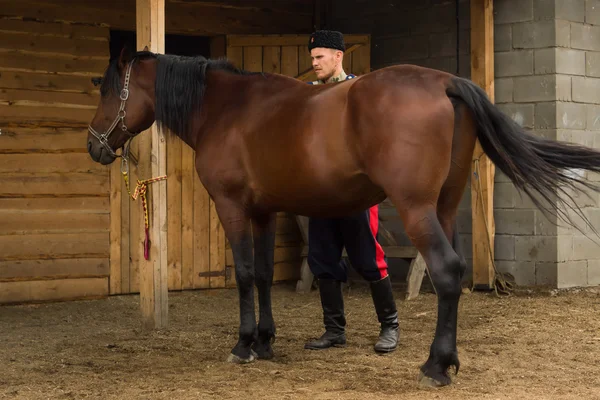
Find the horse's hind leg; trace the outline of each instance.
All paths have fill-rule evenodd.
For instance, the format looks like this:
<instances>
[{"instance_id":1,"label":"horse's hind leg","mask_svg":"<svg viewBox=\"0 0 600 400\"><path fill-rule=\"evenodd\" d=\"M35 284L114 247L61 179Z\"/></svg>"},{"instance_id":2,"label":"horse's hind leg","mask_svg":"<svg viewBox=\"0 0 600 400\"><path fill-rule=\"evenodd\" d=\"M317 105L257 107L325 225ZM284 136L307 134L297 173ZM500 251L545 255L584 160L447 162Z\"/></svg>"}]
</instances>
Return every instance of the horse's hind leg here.
<instances>
[{"instance_id":1,"label":"horse's hind leg","mask_svg":"<svg viewBox=\"0 0 600 400\"><path fill-rule=\"evenodd\" d=\"M255 216L252 220L254 247L254 263L256 278L256 285L258 289L259 305L259 319L257 340L252 348L261 359L269 359L273 357L273 351L271 345L275 338L276 330L272 314L271 297L271 289L273 280L274 266L274 254L276 227L276 213Z\"/></svg>"},{"instance_id":2,"label":"horse's hind leg","mask_svg":"<svg viewBox=\"0 0 600 400\"><path fill-rule=\"evenodd\" d=\"M442 386L452 383L448 374L449 367L454 366L458 372L459 363L456 345L456 339L458 304L461 292L460 280L464 270L464 264L460 257L454 249L438 218L437 211L433 206L413 203L410 207L403 208L401 203L397 207L405 224L407 234L424 258L427 264L430 275L438 296L438 317L434 340L430 347L430 354L428 359L421 367L422 375L420 379L421 383L430 386Z\"/></svg>"},{"instance_id":3,"label":"horse's hind leg","mask_svg":"<svg viewBox=\"0 0 600 400\"><path fill-rule=\"evenodd\" d=\"M214 198L215 206L226 235L231 245L235 266L236 283L239 297L240 324L238 341L228 358L228 362L241 363L253 362L256 356L251 347L256 339L256 323L254 297L254 288L255 274L253 262L251 226L250 221L239 204L226 198Z\"/></svg>"}]
</instances>

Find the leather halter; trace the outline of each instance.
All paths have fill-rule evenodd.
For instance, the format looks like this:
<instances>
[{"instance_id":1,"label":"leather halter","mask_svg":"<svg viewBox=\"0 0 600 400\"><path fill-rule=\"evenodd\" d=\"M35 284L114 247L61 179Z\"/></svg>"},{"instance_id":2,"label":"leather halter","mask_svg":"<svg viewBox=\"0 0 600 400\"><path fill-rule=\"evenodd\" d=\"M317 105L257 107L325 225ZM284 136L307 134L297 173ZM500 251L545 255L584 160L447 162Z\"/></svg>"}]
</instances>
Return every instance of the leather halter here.
<instances>
[{"instance_id":1,"label":"leather halter","mask_svg":"<svg viewBox=\"0 0 600 400\"><path fill-rule=\"evenodd\" d=\"M126 113L125 108L126 102L129 96L129 83L133 64L135 60L134 58L128 66L125 77L124 86L120 94L121 104L117 115L112 124L105 133L99 133L90 126L92 125L88 125L88 130L112 156L116 158L121 156L115 153L109 145L108 142L109 137L120 121L121 124L121 130L130 137L128 140L134 137L137 133L133 133L128 130L124 120ZM126 156L127 151L124 150L123 156Z\"/></svg>"}]
</instances>

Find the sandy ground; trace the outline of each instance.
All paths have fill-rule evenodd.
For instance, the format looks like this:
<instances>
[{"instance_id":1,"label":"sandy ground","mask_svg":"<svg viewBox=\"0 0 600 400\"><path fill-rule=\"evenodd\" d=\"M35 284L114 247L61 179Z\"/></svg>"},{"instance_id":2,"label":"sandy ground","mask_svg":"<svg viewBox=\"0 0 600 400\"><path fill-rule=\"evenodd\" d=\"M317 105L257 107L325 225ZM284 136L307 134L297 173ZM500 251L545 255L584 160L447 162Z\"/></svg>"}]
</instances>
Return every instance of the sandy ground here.
<instances>
[{"instance_id":1,"label":"sandy ground","mask_svg":"<svg viewBox=\"0 0 600 400\"><path fill-rule=\"evenodd\" d=\"M600 288L562 292L545 290L521 291L509 298L498 298L491 294L477 292L463 295L460 302L458 344L461 368L451 387L421 390L416 383L419 365L426 360L434 331L437 302L433 294L423 292L417 300L405 302L403 289L395 289L401 323L401 345L395 353L383 356L375 355L371 349L379 330L369 293L362 285L345 291L349 341L346 348L311 351L303 349L304 341L321 333L321 314L318 292L297 296L292 285L279 285L274 288L274 313L277 325L276 356L272 361L261 360L248 365L234 365L224 362L236 340L238 325L237 293L234 289L175 293L170 294L170 328L163 331L145 332L141 330L137 295L90 301L0 307L0 398L15 399L443 399L600 399Z\"/></svg>"}]
</instances>

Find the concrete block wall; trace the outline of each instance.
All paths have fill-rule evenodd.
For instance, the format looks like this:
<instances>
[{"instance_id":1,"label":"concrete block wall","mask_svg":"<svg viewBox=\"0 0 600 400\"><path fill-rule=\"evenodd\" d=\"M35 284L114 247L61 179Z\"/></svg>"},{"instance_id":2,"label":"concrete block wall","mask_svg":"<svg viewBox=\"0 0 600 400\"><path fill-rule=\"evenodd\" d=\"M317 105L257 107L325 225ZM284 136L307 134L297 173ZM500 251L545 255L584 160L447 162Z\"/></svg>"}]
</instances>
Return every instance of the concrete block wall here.
<instances>
[{"instance_id":1,"label":"concrete block wall","mask_svg":"<svg viewBox=\"0 0 600 400\"><path fill-rule=\"evenodd\" d=\"M600 79L597 62L600 49L600 0L495 0L495 68L496 104L523 127L541 136L598 147L600 123L595 123L597 117L600 121ZM565 224L543 215L525 194L522 198L507 178L501 173L497 173L494 199L495 203L496 237L495 253L497 265L500 270L512 273L520 285L549 285L555 287L583 286L600 284L597 278L600 261L600 247L573 228L567 228ZM593 194L591 200L583 197L576 200L590 220L600 222L599 195ZM586 228L580 218L577 225Z\"/></svg>"}]
</instances>

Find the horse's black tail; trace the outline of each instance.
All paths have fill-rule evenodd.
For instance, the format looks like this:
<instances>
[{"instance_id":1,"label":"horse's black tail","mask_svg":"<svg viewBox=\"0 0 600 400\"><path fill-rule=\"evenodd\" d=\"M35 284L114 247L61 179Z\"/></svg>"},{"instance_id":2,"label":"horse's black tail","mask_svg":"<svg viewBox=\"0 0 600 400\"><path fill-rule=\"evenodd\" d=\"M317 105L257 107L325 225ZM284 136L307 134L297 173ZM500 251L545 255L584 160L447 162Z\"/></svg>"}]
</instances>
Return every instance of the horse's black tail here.
<instances>
[{"instance_id":1,"label":"horse's black tail","mask_svg":"<svg viewBox=\"0 0 600 400\"><path fill-rule=\"evenodd\" d=\"M492 104L484 90L470 80L457 77L453 77L446 92L449 97L459 99L472 111L477 127L477 136L484 151L490 159L515 185L520 190L524 191L541 211L555 216L581 231L581 228L574 224L565 206L572 210L586 222L593 232L597 233L568 191L585 193L583 189L587 188L600 192L600 187L593 182L585 179L577 170L600 172L600 152L591 148L571 143L551 140L531 134ZM542 204L542 199L546 200L546 205Z\"/></svg>"}]
</instances>

